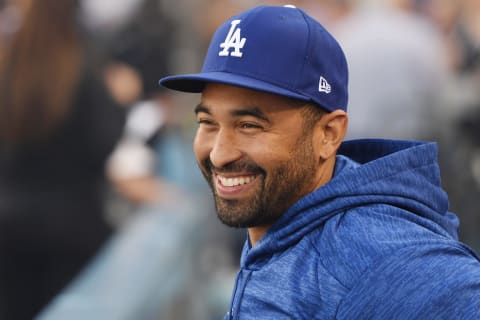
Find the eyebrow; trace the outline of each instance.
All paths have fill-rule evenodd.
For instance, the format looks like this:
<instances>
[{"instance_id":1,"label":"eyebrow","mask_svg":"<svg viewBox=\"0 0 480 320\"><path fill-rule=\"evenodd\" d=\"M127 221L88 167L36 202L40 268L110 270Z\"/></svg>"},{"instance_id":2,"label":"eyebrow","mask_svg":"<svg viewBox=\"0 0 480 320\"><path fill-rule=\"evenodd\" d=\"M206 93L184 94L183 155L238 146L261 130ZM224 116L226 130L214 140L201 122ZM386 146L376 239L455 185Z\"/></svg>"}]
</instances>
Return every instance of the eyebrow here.
<instances>
[{"instance_id":1,"label":"eyebrow","mask_svg":"<svg viewBox=\"0 0 480 320\"><path fill-rule=\"evenodd\" d=\"M202 113L211 114L211 113L208 107L205 106L201 104L198 104L194 109L195 114Z\"/></svg>"},{"instance_id":2,"label":"eyebrow","mask_svg":"<svg viewBox=\"0 0 480 320\"><path fill-rule=\"evenodd\" d=\"M245 108L233 110L229 113L233 116L239 117L244 116L251 116L258 119L269 123L270 121L266 115L257 107L245 107ZM194 110L195 114L201 113L205 113L210 115L211 113L210 109L206 106L201 104L198 104L195 108Z\"/></svg>"}]
</instances>

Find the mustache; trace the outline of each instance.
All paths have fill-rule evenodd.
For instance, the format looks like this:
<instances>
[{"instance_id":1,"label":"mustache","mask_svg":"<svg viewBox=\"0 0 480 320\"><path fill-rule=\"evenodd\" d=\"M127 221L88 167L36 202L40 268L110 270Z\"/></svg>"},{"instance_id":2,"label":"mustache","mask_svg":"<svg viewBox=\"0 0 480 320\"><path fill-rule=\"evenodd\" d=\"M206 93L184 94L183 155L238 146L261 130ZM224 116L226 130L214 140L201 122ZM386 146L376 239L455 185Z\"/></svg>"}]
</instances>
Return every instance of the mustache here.
<instances>
[{"instance_id":1,"label":"mustache","mask_svg":"<svg viewBox=\"0 0 480 320\"><path fill-rule=\"evenodd\" d=\"M265 171L255 163L252 161L244 160L232 162L225 165L221 167L217 167L213 165L213 164L209 158L208 158L203 161L203 167L210 173L214 171L218 173L222 173L237 172L241 171L244 172L248 172L256 174L260 174L264 175Z\"/></svg>"}]
</instances>

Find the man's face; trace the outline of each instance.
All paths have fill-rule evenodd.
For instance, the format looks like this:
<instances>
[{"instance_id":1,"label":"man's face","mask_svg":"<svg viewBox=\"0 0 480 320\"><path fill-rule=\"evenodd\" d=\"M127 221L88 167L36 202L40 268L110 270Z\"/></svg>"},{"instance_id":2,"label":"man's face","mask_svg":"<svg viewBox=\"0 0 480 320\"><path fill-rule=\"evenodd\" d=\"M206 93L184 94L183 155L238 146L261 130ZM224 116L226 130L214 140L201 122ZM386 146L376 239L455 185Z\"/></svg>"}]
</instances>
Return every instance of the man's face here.
<instances>
[{"instance_id":1,"label":"man's face","mask_svg":"<svg viewBox=\"0 0 480 320\"><path fill-rule=\"evenodd\" d=\"M195 110L199 125L194 144L194 149L199 166L213 191L218 216L221 221L227 225L235 227L250 227L270 225L301 197L318 188L317 177L318 158L314 154L311 130L305 129L300 106L294 106L291 101L276 95L220 84L208 84L203 92L201 102Z\"/></svg>"}]
</instances>

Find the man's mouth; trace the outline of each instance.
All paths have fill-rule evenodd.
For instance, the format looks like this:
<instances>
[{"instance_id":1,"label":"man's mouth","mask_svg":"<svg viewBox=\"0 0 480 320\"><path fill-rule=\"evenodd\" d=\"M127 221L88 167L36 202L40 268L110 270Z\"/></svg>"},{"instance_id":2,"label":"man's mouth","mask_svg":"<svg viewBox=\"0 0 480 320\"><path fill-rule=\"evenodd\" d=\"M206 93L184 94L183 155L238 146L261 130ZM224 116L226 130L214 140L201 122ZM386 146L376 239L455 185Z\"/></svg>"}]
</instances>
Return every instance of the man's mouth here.
<instances>
[{"instance_id":1,"label":"man's mouth","mask_svg":"<svg viewBox=\"0 0 480 320\"><path fill-rule=\"evenodd\" d=\"M217 174L215 174L215 186L216 194L222 198L227 199L237 199L251 196L258 177L258 174L253 174L233 176L228 176Z\"/></svg>"},{"instance_id":2,"label":"man's mouth","mask_svg":"<svg viewBox=\"0 0 480 320\"><path fill-rule=\"evenodd\" d=\"M256 176L256 175L239 176L235 177L225 177L217 174L217 178L221 185L227 187L233 187L248 184L255 180Z\"/></svg>"}]
</instances>

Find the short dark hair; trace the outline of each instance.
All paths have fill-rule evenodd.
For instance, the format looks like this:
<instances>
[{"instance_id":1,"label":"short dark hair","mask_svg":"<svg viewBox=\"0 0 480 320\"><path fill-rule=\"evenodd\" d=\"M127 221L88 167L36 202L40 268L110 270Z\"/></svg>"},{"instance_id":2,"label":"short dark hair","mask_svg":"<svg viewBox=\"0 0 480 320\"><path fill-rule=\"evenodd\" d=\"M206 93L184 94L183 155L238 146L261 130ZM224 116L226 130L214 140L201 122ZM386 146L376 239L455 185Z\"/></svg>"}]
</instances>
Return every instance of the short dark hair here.
<instances>
[{"instance_id":1,"label":"short dark hair","mask_svg":"<svg viewBox=\"0 0 480 320\"><path fill-rule=\"evenodd\" d=\"M325 114L330 112L318 104L312 102L298 99L291 98L287 98L289 106L293 108L299 108L302 116L304 120L304 127L303 125L304 132L311 130L318 121Z\"/></svg>"},{"instance_id":2,"label":"short dark hair","mask_svg":"<svg viewBox=\"0 0 480 320\"><path fill-rule=\"evenodd\" d=\"M302 106L301 113L302 116L304 120L304 130L311 130L324 114L328 113L329 112L316 104L309 102Z\"/></svg>"}]
</instances>

